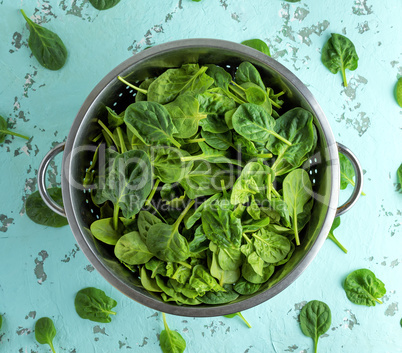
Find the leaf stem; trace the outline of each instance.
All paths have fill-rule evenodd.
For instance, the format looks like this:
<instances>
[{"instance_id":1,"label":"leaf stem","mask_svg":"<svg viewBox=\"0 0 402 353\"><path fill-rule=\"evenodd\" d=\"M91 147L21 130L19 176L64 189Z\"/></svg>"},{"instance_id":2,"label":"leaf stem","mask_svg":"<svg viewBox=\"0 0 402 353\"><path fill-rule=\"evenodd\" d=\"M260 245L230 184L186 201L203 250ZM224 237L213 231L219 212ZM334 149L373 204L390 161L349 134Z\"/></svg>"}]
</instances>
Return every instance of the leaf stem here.
<instances>
[{"instance_id":1,"label":"leaf stem","mask_svg":"<svg viewBox=\"0 0 402 353\"><path fill-rule=\"evenodd\" d=\"M166 317L165 313L162 312L163 321L164 325L166 331L170 330L169 329L168 325L166 321Z\"/></svg>"},{"instance_id":2,"label":"leaf stem","mask_svg":"<svg viewBox=\"0 0 402 353\"><path fill-rule=\"evenodd\" d=\"M117 127L116 130L119 138L121 150L122 153L125 153L127 151L126 148L125 142L123 137L121 128L119 127Z\"/></svg>"},{"instance_id":3,"label":"leaf stem","mask_svg":"<svg viewBox=\"0 0 402 353\"><path fill-rule=\"evenodd\" d=\"M148 206L150 205L154 195L160 182L160 179L157 179L155 182L150 194L149 195L144 205L144 206Z\"/></svg>"},{"instance_id":4,"label":"leaf stem","mask_svg":"<svg viewBox=\"0 0 402 353\"><path fill-rule=\"evenodd\" d=\"M292 146L292 143L278 134L274 131L270 130L268 130L268 132L283 142L289 146Z\"/></svg>"},{"instance_id":5,"label":"leaf stem","mask_svg":"<svg viewBox=\"0 0 402 353\"><path fill-rule=\"evenodd\" d=\"M266 153L268 154L260 154L252 155L252 157L259 158L271 158L274 156L270 153Z\"/></svg>"},{"instance_id":6,"label":"leaf stem","mask_svg":"<svg viewBox=\"0 0 402 353\"><path fill-rule=\"evenodd\" d=\"M272 105L277 108L280 109L282 108L280 105L275 102L270 98L269 98L271 105Z\"/></svg>"},{"instance_id":7,"label":"leaf stem","mask_svg":"<svg viewBox=\"0 0 402 353\"><path fill-rule=\"evenodd\" d=\"M15 132L13 132L9 130L0 130L0 133L2 133L15 136L28 140L30 139L29 137L19 134Z\"/></svg>"},{"instance_id":8,"label":"leaf stem","mask_svg":"<svg viewBox=\"0 0 402 353\"><path fill-rule=\"evenodd\" d=\"M193 143L204 142L205 140L205 138L199 138L195 139L189 139L185 140L185 143Z\"/></svg>"},{"instance_id":9,"label":"leaf stem","mask_svg":"<svg viewBox=\"0 0 402 353\"><path fill-rule=\"evenodd\" d=\"M272 176L270 172L267 176L267 198L270 202L271 200L271 194L272 184L272 180L271 182Z\"/></svg>"},{"instance_id":10,"label":"leaf stem","mask_svg":"<svg viewBox=\"0 0 402 353\"><path fill-rule=\"evenodd\" d=\"M128 86L146 95L147 94L147 90L143 89L140 88L130 83L124 79L120 76L117 76L118 80L119 80L124 83Z\"/></svg>"},{"instance_id":11,"label":"leaf stem","mask_svg":"<svg viewBox=\"0 0 402 353\"><path fill-rule=\"evenodd\" d=\"M179 264L187 268L192 269L192 266L189 264L183 261L179 261L181 262L176 262Z\"/></svg>"},{"instance_id":12,"label":"leaf stem","mask_svg":"<svg viewBox=\"0 0 402 353\"><path fill-rule=\"evenodd\" d=\"M53 345L52 341L51 341L48 343L53 353L56 353L55 349Z\"/></svg>"},{"instance_id":13,"label":"leaf stem","mask_svg":"<svg viewBox=\"0 0 402 353\"><path fill-rule=\"evenodd\" d=\"M167 222L164 218L160 213L156 207L154 205L150 204L150 206L158 215L166 224Z\"/></svg>"},{"instance_id":14,"label":"leaf stem","mask_svg":"<svg viewBox=\"0 0 402 353\"><path fill-rule=\"evenodd\" d=\"M180 143L178 143L172 136L169 140L178 148L180 148L181 147Z\"/></svg>"},{"instance_id":15,"label":"leaf stem","mask_svg":"<svg viewBox=\"0 0 402 353\"><path fill-rule=\"evenodd\" d=\"M346 248L340 243L334 235L333 233L329 233L328 236L328 238L334 242L344 253L347 253L348 252Z\"/></svg>"},{"instance_id":16,"label":"leaf stem","mask_svg":"<svg viewBox=\"0 0 402 353\"><path fill-rule=\"evenodd\" d=\"M314 353L317 353L318 343L318 338L314 339Z\"/></svg>"},{"instance_id":17,"label":"leaf stem","mask_svg":"<svg viewBox=\"0 0 402 353\"><path fill-rule=\"evenodd\" d=\"M119 153L120 153L120 150L119 145L116 141L113 134L111 132L108 128L102 121L98 119L98 123L103 129L111 139L115 145Z\"/></svg>"},{"instance_id":18,"label":"leaf stem","mask_svg":"<svg viewBox=\"0 0 402 353\"><path fill-rule=\"evenodd\" d=\"M296 245L300 245L299 235L298 233L297 216L297 211L295 206L294 208L293 217L294 229L294 233L295 237Z\"/></svg>"},{"instance_id":19,"label":"leaf stem","mask_svg":"<svg viewBox=\"0 0 402 353\"><path fill-rule=\"evenodd\" d=\"M116 315L116 312L107 310L106 309L105 313L113 315Z\"/></svg>"},{"instance_id":20,"label":"leaf stem","mask_svg":"<svg viewBox=\"0 0 402 353\"><path fill-rule=\"evenodd\" d=\"M344 87L347 87L348 86L346 78L345 69L344 65L342 68L342 74Z\"/></svg>"},{"instance_id":21,"label":"leaf stem","mask_svg":"<svg viewBox=\"0 0 402 353\"><path fill-rule=\"evenodd\" d=\"M228 195L227 191L225 187L225 182L222 178L221 182L221 186L223 195L226 199L228 196Z\"/></svg>"},{"instance_id":22,"label":"leaf stem","mask_svg":"<svg viewBox=\"0 0 402 353\"><path fill-rule=\"evenodd\" d=\"M247 237L248 236L244 233L242 233L242 236L246 239L247 243L251 243L251 239Z\"/></svg>"},{"instance_id":23,"label":"leaf stem","mask_svg":"<svg viewBox=\"0 0 402 353\"><path fill-rule=\"evenodd\" d=\"M242 317L241 318L249 328L253 328L252 327L244 317L241 313L240 311L238 314L238 316Z\"/></svg>"},{"instance_id":24,"label":"leaf stem","mask_svg":"<svg viewBox=\"0 0 402 353\"><path fill-rule=\"evenodd\" d=\"M384 304L383 303L382 301L378 299L373 297L376 302L380 304Z\"/></svg>"},{"instance_id":25,"label":"leaf stem","mask_svg":"<svg viewBox=\"0 0 402 353\"><path fill-rule=\"evenodd\" d=\"M183 211L173 225L174 230L177 230L181 222L185 216L186 214L191 208L194 205L195 201L196 200L192 200Z\"/></svg>"},{"instance_id":26,"label":"leaf stem","mask_svg":"<svg viewBox=\"0 0 402 353\"><path fill-rule=\"evenodd\" d=\"M281 195L276 190L273 186L271 182L271 186L272 190L271 188L273 194L274 194L276 198L281 198Z\"/></svg>"},{"instance_id":27,"label":"leaf stem","mask_svg":"<svg viewBox=\"0 0 402 353\"><path fill-rule=\"evenodd\" d=\"M118 229L118 225L119 217L118 218L120 208L118 204L114 205L113 219L114 223L113 222L114 226L115 231L116 230Z\"/></svg>"}]
</instances>

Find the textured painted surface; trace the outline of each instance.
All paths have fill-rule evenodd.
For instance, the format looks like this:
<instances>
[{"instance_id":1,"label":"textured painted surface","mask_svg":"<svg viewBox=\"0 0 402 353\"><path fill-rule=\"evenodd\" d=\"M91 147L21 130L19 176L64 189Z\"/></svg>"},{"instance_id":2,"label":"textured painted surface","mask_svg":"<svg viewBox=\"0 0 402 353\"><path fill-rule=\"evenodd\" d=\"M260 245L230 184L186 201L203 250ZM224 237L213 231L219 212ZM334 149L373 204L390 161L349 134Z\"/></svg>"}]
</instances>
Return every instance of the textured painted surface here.
<instances>
[{"instance_id":1,"label":"textured painted surface","mask_svg":"<svg viewBox=\"0 0 402 353\"><path fill-rule=\"evenodd\" d=\"M35 321L42 316L52 317L58 330L55 343L58 352L159 352L159 334L163 326L160 314L129 300L103 280L86 259L75 243L69 228L53 229L34 224L25 216L24 203L27 195L36 190L36 179L39 163L48 150L65 139L80 105L99 80L119 63L147 46L184 38L205 37L225 39L237 42L255 37L265 40L270 45L272 56L291 70L307 85L324 109L337 140L351 148L358 156L365 171L365 196L344 216L336 234L350 252L346 256L329 240L313 262L297 281L273 299L243 313L254 328L248 330L240 320L220 317L200 319L168 316L169 325L181 332L187 343L186 352L312 352L312 341L301 333L297 320L301 307L311 299L326 301L332 310L332 327L318 344L321 352L371 352L402 353L402 330L400 326L402 295L402 195L396 192L396 170L401 162L402 111L393 98L394 83L402 73L402 55L400 43L402 4L400 0L308 1L288 3L277 0L203 0L199 3L188 0L123 0L114 8L100 13L85 0L0 0L0 114L8 119L9 127L32 137L28 142L17 138L8 138L0 147L1 180L0 227L0 314L5 315L0 333L0 352L47 352L48 348L35 344L33 330ZM31 55L27 45L29 32L19 11L20 6L36 21L57 32L64 41L69 51L68 61L62 70L54 72L43 69ZM344 89L340 75L333 75L320 63L320 50L332 32L343 33L353 41L360 57L358 70L347 73L349 86ZM387 286L383 305L370 308L357 306L348 301L341 284L350 271L363 267L370 268ZM85 286L99 287L118 301L117 314L111 324L98 324L78 318L73 305L75 293ZM48 171L48 183L55 186L59 181L61 158L57 158ZM341 199L347 199L349 189L341 193Z\"/></svg>"}]
</instances>

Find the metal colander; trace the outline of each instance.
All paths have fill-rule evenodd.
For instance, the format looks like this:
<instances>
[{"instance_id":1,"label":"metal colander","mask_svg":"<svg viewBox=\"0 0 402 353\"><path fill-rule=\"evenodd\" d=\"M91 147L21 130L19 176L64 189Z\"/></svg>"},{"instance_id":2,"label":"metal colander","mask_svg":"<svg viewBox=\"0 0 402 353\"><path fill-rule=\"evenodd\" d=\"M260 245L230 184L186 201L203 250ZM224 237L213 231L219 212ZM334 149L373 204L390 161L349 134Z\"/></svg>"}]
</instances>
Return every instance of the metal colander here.
<instances>
[{"instance_id":1,"label":"metal colander","mask_svg":"<svg viewBox=\"0 0 402 353\"><path fill-rule=\"evenodd\" d=\"M356 201L362 189L363 174L357 158L345 147L336 143L330 126L323 112L311 93L301 81L281 64L260 52L240 44L226 41L207 39L190 39L171 42L153 47L133 56L111 71L93 90L85 101L74 121L65 144L58 145L46 155L39 168L38 177L39 190L45 202L53 211L66 217L79 246L98 272L111 284L127 296L144 305L160 311L183 316L204 317L223 315L241 311L257 305L271 298L289 286L304 270L316 255L326 238L335 217L347 211ZM89 191L83 188L82 181L96 147L91 140L99 131L98 119L107 119L106 105L118 112L122 111L132 102L137 92L116 79L118 75L125 77L129 82L138 83L149 77L156 77L169 68L178 67L185 63L218 64L233 73L242 61L248 61L257 67L262 77L268 80L273 88L287 93L284 110L292 106L300 106L310 111L315 116L314 121L318 135L317 151L304 165L309 171L312 181L315 200L311 220L303 231L302 243L297 248L289 262L277 269L263 290L249 296L241 296L233 303L218 305L181 306L164 302L142 288L139 279L120 263L114 255L112 248L96 240L92 235L89 229L92 222L99 218L98 209L93 206ZM356 186L349 200L341 207L337 208L340 184L338 149L350 159L354 167L356 176ZM50 198L45 185L47 167L52 159L63 150L62 173L62 191L64 208L60 207Z\"/></svg>"}]
</instances>

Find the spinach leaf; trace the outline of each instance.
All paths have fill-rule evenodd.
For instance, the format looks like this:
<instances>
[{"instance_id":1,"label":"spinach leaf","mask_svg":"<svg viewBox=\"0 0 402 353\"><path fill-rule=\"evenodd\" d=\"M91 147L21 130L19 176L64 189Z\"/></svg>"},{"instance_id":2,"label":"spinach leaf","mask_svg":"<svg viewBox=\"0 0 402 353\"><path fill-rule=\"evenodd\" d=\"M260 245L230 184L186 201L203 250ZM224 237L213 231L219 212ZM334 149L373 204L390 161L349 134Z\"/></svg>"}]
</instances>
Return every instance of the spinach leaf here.
<instances>
[{"instance_id":1,"label":"spinach leaf","mask_svg":"<svg viewBox=\"0 0 402 353\"><path fill-rule=\"evenodd\" d=\"M221 193L217 193L206 200L202 203L190 217L185 220L185 225L187 229L189 229L201 218L202 212L205 208L209 207L214 201L221 198L222 194Z\"/></svg>"},{"instance_id":2,"label":"spinach leaf","mask_svg":"<svg viewBox=\"0 0 402 353\"><path fill-rule=\"evenodd\" d=\"M359 58L356 52L354 44L346 37L340 34L332 33L331 36L325 44L322 50L321 59L322 63L334 74L341 71L343 79L343 83L346 88L347 86L347 82L346 78L345 69L354 70L358 67L358 62Z\"/></svg>"},{"instance_id":3,"label":"spinach leaf","mask_svg":"<svg viewBox=\"0 0 402 353\"><path fill-rule=\"evenodd\" d=\"M219 88L215 88L217 89L212 89L205 92L201 94L195 95L198 101L200 106L200 111L210 114L215 114L220 116L224 114L228 111L236 108L236 104L234 100L226 96L223 90Z\"/></svg>"},{"instance_id":4,"label":"spinach leaf","mask_svg":"<svg viewBox=\"0 0 402 353\"><path fill-rule=\"evenodd\" d=\"M188 241L179 233L178 229L181 222L190 208L194 205L194 201L191 201L172 226L165 223L157 223L151 226L149 229L146 241L147 249L151 249L153 254L161 260L164 261L178 262L185 261L190 255Z\"/></svg>"},{"instance_id":5,"label":"spinach leaf","mask_svg":"<svg viewBox=\"0 0 402 353\"><path fill-rule=\"evenodd\" d=\"M207 161L195 161L193 169L190 173L188 173L184 179L180 181L180 183L186 192L186 194L190 199L194 199L201 196L207 196L215 194L221 191L221 180L224 180L224 184L227 185L230 181L230 175L223 169L219 166L215 164L208 163Z\"/></svg>"},{"instance_id":6,"label":"spinach leaf","mask_svg":"<svg viewBox=\"0 0 402 353\"><path fill-rule=\"evenodd\" d=\"M149 145L157 143L160 144L166 143L175 145L176 147L180 147L180 144L173 138L173 134L178 132L167 109L159 103L151 102L136 102L127 107L125 113L124 120L130 130L145 144Z\"/></svg>"},{"instance_id":7,"label":"spinach leaf","mask_svg":"<svg viewBox=\"0 0 402 353\"><path fill-rule=\"evenodd\" d=\"M371 306L375 306L376 302L382 305L382 301L377 298L380 298L386 294L385 284L379 279L377 278L373 272L367 269L360 269L352 272L348 275L345 281L344 286L345 291L347 296L350 301L356 304L360 305Z\"/></svg>"},{"instance_id":8,"label":"spinach leaf","mask_svg":"<svg viewBox=\"0 0 402 353\"><path fill-rule=\"evenodd\" d=\"M212 86L210 87L216 87L221 88L226 94L228 91L228 87L232 80L232 76L223 68L213 64L206 64L207 68L206 74L212 78L213 78L214 82Z\"/></svg>"},{"instance_id":9,"label":"spinach leaf","mask_svg":"<svg viewBox=\"0 0 402 353\"><path fill-rule=\"evenodd\" d=\"M3 318L1 314L0 317L0 331L2 326L3 320Z\"/></svg>"},{"instance_id":10,"label":"spinach leaf","mask_svg":"<svg viewBox=\"0 0 402 353\"><path fill-rule=\"evenodd\" d=\"M138 227L139 233L144 242L145 241L146 241L148 233L149 230L151 226L158 223L162 223L162 222L159 218L147 211L140 211L138 217Z\"/></svg>"},{"instance_id":11,"label":"spinach leaf","mask_svg":"<svg viewBox=\"0 0 402 353\"><path fill-rule=\"evenodd\" d=\"M146 78L139 86L135 98L135 102L146 101L147 101L147 91L150 85L155 79L156 78Z\"/></svg>"},{"instance_id":12,"label":"spinach leaf","mask_svg":"<svg viewBox=\"0 0 402 353\"><path fill-rule=\"evenodd\" d=\"M226 248L235 250L240 248L242 236L242 229L241 220L233 215L233 212L226 208L224 208L218 203L214 203L209 207L202 210L202 222L203 230L207 238L216 244L222 249Z\"/></svg>"},{"instance_id":13,"label":"spinach leaf","mask_svg":"<svg viewBox=\"0 0 402 353\"><path fill-rule=\"evenodd\" d=\"M43 318L38 319L35 325L35 339L41 344L48 344L50 347L53 353L55 353L55 350L53 344L53 340L56 335L56 329L53 322L50 318L46 317L41 317Z\"/></svg>"},{"instance_id":14,"label":"spinach leaf","mask_svg":"<svg viewBox=\"0 0 402 353\"><path fill-rule=\"evenodd\" d=\"M335 218L329 233L327 237L328 238L332 240L344 253L347 253L347 249L338 241L333 232L340 225L341 221L340 217L337 217Z\"/></svg>"},{"instance_id":15,"label":"spinach leaf","mask_svg":"<svg viewBox=\"0 0 402 353\"><path fill-rule=\"evenodd\" d=\"M259 105L249 103L245 103L238 107L232 118L234 130L239 134L252 141L263 142L268 141L271 134L291 147L292 143L278 134L274 131L275 121L264 108Z\"/></svg>"},{"instance_id":16,"label":"spinach leaf","mask_svg":"<svg viewBox=\"0 0 402 353\"><path fill-rule=\"evenodd\" d=\"M242 269L242 276L248 281L255 284L261 284L266 282L272 275L275 269L275 267L271 264L265 263L264 262L261 270L261 274L257 273L255 270L256 267L251 264L249 260L256 260L255 254L254 256L252 252L248 257L246 262L243 264ZM248 258L252 255L253 255L250 259Z\"/></svg>"},{"instance_id":17,"label":"spinach leaf","mask_svg":"<svg viewBox=\"0 0 402 353\"><path fill-rule=\"evenodd\" d=\"M94 237L104 243L111 245L115 245L121 237L123 229L120 223L117 229L114 228L113 223L113 218L104 218L93 222L90 227L91 232Z\"/></svg>"},{"instance_id":18,"label":"spinach leaf","mask_svg":"<svg viewBox=\"0 0 402 353\"><path fill-rule=\"evenodd\" d=\"M121 154L115 154L113 160L111 167L106 175L104 180L100 182L96 196L99 204L108 200L114 203L114 226L117 228L118 217L117 216L120 208L125 218L130 218L137 214L143 206L147 197L151 191L152 179L152 173L150 160L146 153L140 150L132 150Z\"/></svg>"},{"instance_id":19,"label":"spinach leaf","mask_svg":"<svg viewBox=\"0 0 402 353\"><path fill-rule=\"evenodd\" d=\"M261 285L262 284L258 284L252 283L248 281L243 277L239 279L233 287L233 288L236 292L242 295L250 295L255 293L260 289Z\"/></svg>"},{"instance_id":20,"label":"spinach leaf","mask_svg":"<svg viewBox=\"0 0 402 353\"><path fill-rule=\"evenodd\" d=\"M144 240L143 240L138 232L134 231L126 234L121 237L117 242L114 249L115 256L122 262L129 265L138 265L147 263L154 255L150 251L147 246Z\"/></svg>"},{"instance_id":21,"label":"spinach leaf","mask_svg":"<svg viewBox=\"0 0 402 353\"><path fill-rule=\"evenodd\" d=\"M30 34L28 44L34 56L42 66L50 70L60 70L64 65L67 58L67 50L63 42L57 34L35 23L26 16L25 12L21 8L21 12L29 26Z\"/></svg>"},{"instance_id":22,"label":"spinach leaf","mask_svg":"<svg viewBox=\"0 0 402 353\"><path fill-rule=\"evenodd\" d=\"M81 290L77 292L75 299L75 308L77 313L81 318L90 320L95 322L106 323L112 322L109 315L114 315L117 313L110 310L117 305L116 301L106 295L102 290L92 287L81 289Z\"/></svg>"},{"instance_id":23,"label":"spinach leaf","mask_svg":"<svg viewBox=\"0 0 402 353\"><path fill-rule=\"evenodd\" d=\"M207 304L215 305L219 304L223 304L231 302L235 300L239 297L239 294L237 293L233 290L231 285L224 285L224 287L223 287L225 291L213 292L208 292L204 295L198 298L202 303Z\"/></svg>"},{"instance_id":24,"label":"spinach leaf","mask_svg":"<svg viewBox=\"0 0 402 353\"><path fill-rule=\"evenodd\" d=\"M207 113L203 112L200 112L200 106L198 100L190 94L184 94L178 96L174 101L169 103L164 106L170 114L173 123L177 131L174 135L175 137L184 138L189 138L196 134L198 130L200 121L207 118Z\"/></svg>"},{"instance_id":25,"label":"spinach leaf","mask_svg":"<svg viewBox=\"0 0 402 353\"><path fill-rule=\"evenodd\" d=\"M240 249L222 248L218 250L218 262L220 267L225 271L234 271L236 270L242 265L243 261L242 253L241 253Z\"/></svg>"},{"instance_id":26,"label":"spinach leaf","mask_svg":"<svg viewBox=\"0 0 402 353\"><path fill-rule=\"evenodd\" d=\"M111 8L118 4L121 1L119 0L89 0L89 1L93 7L94 7L98 10L106 10Z\"/></svg>"},{"instance_id":27,"label":"spinach leaf","mask_svg":"<svg viewBox=\"0 0 402 353\"><path fill-rule=\"evenodd\" d=\"M206 131L202 130L201 133L202 138L204 138L206 143L213 148L219 150L225 151L229 149L229 148L233 146L232 141L232 135L231 131L229 131L225 133L213 133Z\"/></svg>"},{"instance_id":28,"label":"spinach leaf","mask_svg":"<svg viewBox=\"0 0 402 353\"><path fill-rule=\"evenodd\" d=\"M395 89L395 94L396 100L399 106L402 107L402 77L400 77L397 82Z\"/></svg>"},{"instance_id":29,"label":"spinach leaf","mask_svg":"<svg viewBox=\"0 0 402 353\"><path fill-rule=\"evenodd\" d=\"M298 216L304 212L304 208L313 195L311 182L308 174L305 170L301 169L296 169L289 173L285 178L283 182L283 198L288 208L290 216L293 222L293 228L295 237L296 245L300 245L299 235L298 230Z\"/></svg>"},{"instance_id":30,"label":"spinach leaf","mask_svg":"<svg viewBox=\"0 0 402 353\"><path fill-rule=\"evenodd\" d=\"M201 225L197 227L195 231L193 240L189 243L189 248L190 252L194 255L194 254L199 253L209 248L209 241L205 235L202 231L202 227Z\"/></svg>"},{"instance_id":31,"label":"spinach leaf","mask_svg":"<svg viewBox=\"0 0 402 353\"><path fill-rule=\"evenodd\" d=\"M402 162L401 164L397 170L397 178L399 185L399 189L402 190Z\"/></svg>"},{"instance_id":32,"label":"spinach leaf","mask_svg":"<svg viewBox=\"0 0 402 353\"><path fill-rule=\"evenodd\" d=\"M340 173L341 177L340 186L341 190L343 190L347 188L348 184L352 185L354 188L355 184L354 180L355 174L355 172L352 164L348 158L346 157L341 153L339 153L340 169ZM364 192L360 193L365 196Z\"/></svg>"},{"instance_id":33,"label":"spinach leaf","mask_svg":"<svg viewBox=\"0 0 402 353\"><path fill-rule=\"evenodd\" d=\"M146 268L143 266L142 265L140 272L140 278L142 286L147 290L151 292L162 292L162 290L157 284L156 280L148 275Z\"/></svg>"},{"instance_id":34,"label":"spinach leaf","mask_svg":"<svg viewBox=\"0 0 402 353\"><path fill-rule=\"evenodd\" d=\"M313 114L302 108L295 108L288 111L276 120L275 132L287 139L291 142L291 146L278 139L274 136L270 136L266 146L277 158L272 168L278 176L287 173L300 166L307 158L308 154L315 145L316 139L316 132L313 123Z\"/></svg>"},{"instance_id":35,"label":"spinach leaf","mask_svg":"<svg viewBox=\"0 0 402 353\"><path fill-rule=\"evenodd\" d=\"M212 255L212 261L209 269L212 276L216 278L219 282L219 285L223 287L226 284L233 284L237 282L239 280L240 276L240 270L241 269L237 268L234 270L223 270L219 264L217 252L213 252Z\"/></svg>"},{"instance_id":36,"label":"spinach leaf","mask_svg":"<svg viewBox=\"0 0 402 353\"><path fill-rule=\"evenodd\" d=\"M229 131L230 130L224 118L218 115L214 114L209 114L206 119L200 121L199 125L201 126L203 131L207 131L213 133L225 133Z\"/></svg>"},{"instance_id":37,"label":"spinach leaf","mask_svg":"<svg viewBox=\"0 0 402 353\"><path fill-rule=\"evenodd\" d=\"M270 263L276 263L282 260L286 257L289 252L291 248L290 241L284 236L262 229L251 235L255 238L254 245L257 253L265 262Z\"/></svg>"},{"instance_id":38,"label":"spinach leaf","mask_svg":"<svg viewBox=\"0 0 402 353\"><path fill-rule=\"evenodd\" d=\"M227 315L224 315L224 317L229 318L233 318L237 316L241 318L247 326L247 327L252 328L251 326L244 317L241 313L242 312L239 312L231 314Z\"/></svg>"},{"instance_id":39,"label":"spinach leaf","mask_svg":"<svg viewBox=\"0 0 402 353\"><path fill-rule=\"evenodd\" d=\"M7 129L7 122L1 115L0 118L0 143L3 143L5 140L6 135L11 135L23 138L27 140L31 139L30 138L19 134L14 132Z\"/></svg>"},{"instance_id":40,"label":"spinach leaf","mask_svg":"<svg viewBox=\"0 0 402 353\"><path fill-rule=\"evenodd\" d=\"M162 104L168 103L172 101L181 93L190 92L193 94L197 94L205 92L213 83L213 79L208 76L205 73L208 68L204 66L200 68L198 64L184 64L181 68L175 69L168 69L150 84L148 91L148 100Z\"/></svg>"},{"instance_id":41,"label":"spinach leaf","mask_svg":"<svg viewBox=\"0 0 402 353\"><path fill-rule=\"evenodd\" d=\"M29 218L35 223L56 228L61 227L68 225L68 222L66 218L55 213L48 208L42 199L38 191L37 191L28 196L25 205L26 213ZM48 191L51 198L59 205L63 205L61 189L59 188L49 188Z\"/></svg>"},{"instance_id":42,"label":"spinach leaf","mask_svg":"<svg viewBox=\"0 0 402 353\"><path fill-rule=\"evenodd\" d=\"M170 330L166 321L166 317L165 313L162 313L163 317L164 327L160 335L160 343L161 349L163 353L183 353L186 347L186 343L182 336L178 332Z\"/></svg>"},{"instance_id":43,"label":"spinach leaf","mask_svg":"<svg viewBox=\"0 0 402 353\"><path fill-rule=\"evenodd\" d=\"M248 82L252 82L260 87L265 91L265 86L258 71L251 63L247 62L242 62L239 66L237 70L235 75L235 79L236 83L240 85Z\"/></svg>"},{"instance_id":44,"label":"spinach leaf","mask_svg":"<svg viewBox=\"0 0 402 353\"><path fill-rule=\"evenodd\" d=\"M331 311L327 304L317 300L313 300L306 304L302 309L300 313L300 326L303 333L305 335L312 338L314 342L314 352L316 353L317 351L318 340L320 336L327 332L330 327L331 323Z\"/></svg>"},{"instance_id":45,"label":"spinach leaf","mask_svg":"<svg viewBox=\"0 0 402 353\"><path fill-rule=\"evenodd\" d=\"M269 48L267 44L263 41L259 39L253 39L249 40L246 40L240 43L242 44L250 47L260 51L261 52L269 56L271 56Z\"/></svg>"},{"instance_id":46,"label":"spinach leaf","mask_svg":"<svg viewBox=\"0 0 402 353\"><path fill-rule=\"evenodd\" d=\"M189 280L190 286L194 288L198 293L202 295L207 292L212 291L214 292L225 291L225 289L217 283L216 279L211 275L207 268L202 265L196 265L193 269L192 274Z\"/></svg>"}]
</instances>

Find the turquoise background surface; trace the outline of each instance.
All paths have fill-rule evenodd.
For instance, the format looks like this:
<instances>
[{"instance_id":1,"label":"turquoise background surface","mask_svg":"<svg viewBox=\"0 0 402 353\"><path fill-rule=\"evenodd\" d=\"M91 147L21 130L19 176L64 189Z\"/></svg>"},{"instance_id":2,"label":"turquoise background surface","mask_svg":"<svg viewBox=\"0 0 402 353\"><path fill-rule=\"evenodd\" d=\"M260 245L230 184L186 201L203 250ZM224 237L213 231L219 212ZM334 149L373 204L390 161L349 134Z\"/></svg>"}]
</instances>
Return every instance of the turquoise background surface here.
<instances>
[{"instance_id":1,"label":"turquoise background surface","mask_svg":"<svg viewBox=\"0 0 402 353\"><path fill-rule=\"evenodd\" d=\"M77 246L70 228L55 229L33 224L25 214L24 203L27 196L37 189L37 169L44 155L57 144L65 140L75 116L89 92L108 72L124 60L148 46L186 38L218 38L238 42L259 37L269 44L272 56L296 74L309 88L324 110L337 140L350 148L358 156L365 172L364 195L342 219L342 223L335 233L350 252L346 255L328 240L307 270L283 292L267 302L242 313L254 328L248 329L239 318L189 318L167 315L170 327L179 331L187 342L186 352L245 352L313 352L312 340L301 333L297 319L301 308L307 301L317 299L326 302L332 310L332 326L319 342L319 352L402 353L401 303L402 299L402 194L397 192L396 170L402 161L401 126L402 110L395 102L394 85L402 73L401 18L402 4L401 0L305 1L289 3L278 0L204 0L197 2L186 0L122 0L115 8L100 12L93 8L87 0L0 0L0 113L16 131L33 137L28 141L9 136L0 147L1 182L0 223L0 313L4 318L0 336L0 352L40 353L49 351L48 346L37 345L33 332L35 321L42 316L52 317L58 332L54 342L57 352L79 353L102 352L160 352L159 334L163 327L161 314L130 300L108 284L94 269ZM27 46L29 31L18 9L23 7L28 16L59 34L69 51L68 63L59 71L49 71L39 65ZM349 87L343 88L341 74L333 75L320 62L320 50L332 32L344 34L353 41L360 59L358 70L347 73ZM387 291L382 305L366 307L353 304L346 297L342 284L348 273L359 268L369 268L385 283ZM79 318L74 309L75 292L87 286L96 286L118 301L117 314L109 324L99 324ZM60 180L60 156L48 171L48 185L57 185ZM340 194L344 201L352 191L351 186Z\"/></svg>"}]
</instances>

